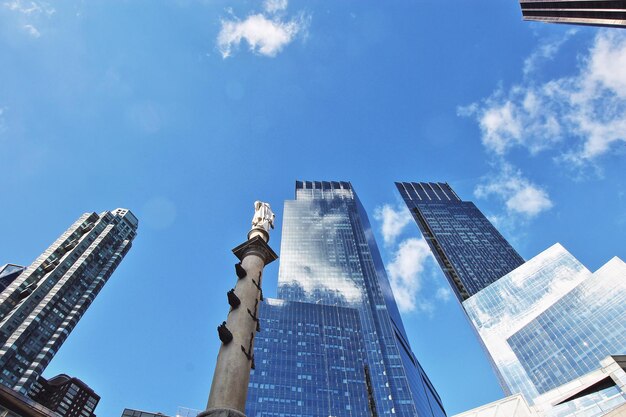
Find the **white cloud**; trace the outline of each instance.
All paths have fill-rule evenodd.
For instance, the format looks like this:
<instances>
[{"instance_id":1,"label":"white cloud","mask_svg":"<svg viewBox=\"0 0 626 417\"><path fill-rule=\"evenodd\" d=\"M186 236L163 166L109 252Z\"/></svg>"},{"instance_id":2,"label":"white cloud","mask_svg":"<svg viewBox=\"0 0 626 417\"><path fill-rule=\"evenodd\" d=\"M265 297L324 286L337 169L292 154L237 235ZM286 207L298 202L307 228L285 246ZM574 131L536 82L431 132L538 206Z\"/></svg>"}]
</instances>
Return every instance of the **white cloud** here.
<instances>
[{"instance_id":1,"label":"white cloud","mask_svg":"<svg viewBox=\"0 0 626 417\"><path fill-rule=\"evenodd\" d=\"M5 107L0 107L0 134L1 134L6 131L6 125L4 116L5 112L8 109Z\"/></svg>"},{"instance_id":2,"label":"white cloud","mask_svg":"<svg viewBox=\"0 0 626 417\"><path fill-rule=\"evenodd\" d=\"M577 166L595 162L597 158L615 149L615 143L626 142L626 56L626 36L623 32L606 30L597 34L590 49L580 58L577 70L571 75L542 82L538 82L527 77L522 83L506 91L500 87L489 97L480 102L459 109L459 115L473 115L480 126L484 147L497 155L504 155L514 147L523 147L534 153L551 149L556 152L555 160ZM525 73L531 74L539 57L552 58L561 44L557 43L542 47L525 62Z\"/></svg>"},{"instance_id":3,"label":"white cloud","mask_svg":"<svg viewBox=\"0 0 626 417\"><path fill-rule=\"evenodd\" d=\"M444 302L446 302L450 300L452 296L452 292L449 288L443 287L439 287L436 292L435 294L435 298Z\"/></svg>"},{"instance_id":4,"label":"white cloud","mask_svg":"<svg viewBox=\"0 0 626 417\"><path fill-rule=\"evenodd\" d=\"M265 0L264 5L264 10L269 13L277 13L275 12L286 10L288 4L288 0Z\"/></svg>"},{"instance_id":5,"label":"white cloud","mask_svg":"<svg viewBox=\"0 0 626 417\"><path fill-rule=\"evenodd\" d=\"M482 103L482 107L475 104L458 110L460 115L476 115L482 134L482 144L490 151L500 156L505 154L512 148L518 146L524 146L533 154L537 153L562 140L562 129L561 122L556 114L545 111L547 98L547 93L533 89L524 89L520 87L514 87L507 95L500 89Z\"/></svg>"},{"instance_id":6,"label":"white cloud","mask_svg":"<svg viewBox=\"0 0 626 417\"><path fill-rule=\"evenodd\" d=\"M522 137L522 127L516 115L513 114L516 112L512 103L509 100L501 105L488 108L484 113L480 121L481 128L483 131L483 143L489 148L500 154L504 152L511 142L520 142Z\"/></svg>"},{"instance_id":7,"label":"white cloud","mask_svg":"<svg viewBox=\"0 0 626 417\"><path fill-rule=\"evenodd\" d=\"M49 18L57 11L46 2L33 0L29 1L23 0L11 0L2 3L3 7L15 13L17 27L22 29L26 33L32 37L37 38L41 37L41 31L37 28L46 23L42 18L43 17Z\"/></svg>"},{"instance_id":8,"label":"white cloud","mask_svg":"<svg viewBox=\"0 0 626 417\"><path fill-rule=\"evenodd\" d=\"M579 31L576 29L570 29L563 35L560 38L548 41L537 48L530 56L525 59L524 64L523 71L526 76L534 72L541 61L545 61L553 59L556 54L560 49L563 44Z\"/></svg>"},{"instance_id":9,"label":"white cloud","mask_svg":"<svg viewBox=\"0 0 626 417\"><path fill-rule=\"evenodd\" d=\"M234 50L244 41L248 44L251 52L270 57L274 57L287 45L295 39L297 35L305 33L309 23L309 17L303 13L290 20L284 20L282 14L276 14L285 10L287 6L287 0L266 0L263 5L265 13L252 14L244 20L235 19L229 20L222 20L222 25L216 42L223 59L231 56Z\"/></svg>"},{"instance_id":10,"label":"white cloud","mask_svg":"<svg viewBox=\"0 0 626 417\"><path fill-rule=\"evenodd\" d=\"M3 3L4 7L10 10L19 12L23 14L30 15L34 15L43 13L50 15L55 13L55 9L45 2L39 1L11 0L13 1L7 1Z\"/></svg>"},{"instance_id":11,"label":"white cloud","mask_svg":"<svg viewBox=\"0 0 626 417\"><path fill-rule=\"evenodd\" d=\"M382 221L381 230L385 245L388 245L394 243L396 239L401 233L407 225L411 222L412 218L410 213L404 204L399 205L397 209L387 203L381 207L379 207L375 210L374 217L377 221Z\"/></svg>"},{"instance_id":12,"label":"white cloud","mask_svg":"<svg viewBox=\"0 0 626 417\"><path fill-rule=\"evenodd\" d=\"M433 311L428 306L433 304L426 301L418 301L417 296L422 285L422 280L426 262L432 257L430 249L424 239L410 238L400 243L400 244L392 262L387 265L390 282L394 295L400 311L405 312L409 312L417 310L427 311Z\"/></svg>"},{"instance_id":13,"label":"white cloud","mask_svg":"<svg viewBox=\"0 0 626 417\"><path fill-rule=\"evenodd\" d=\"M477 186L474 193L477 198L484 198L494 195L504 201L509 214L517 214L529 218L533 217L551 208L553 204L547 192L538 186L531 183L528 179L524 178L519 170L515 170L511 165L504 163L500 174L494 177L490 177L488 181Z\"/></svg>"},{"instance_id":14,"label":"white cloud","mask_svg":"<svg viewBox=\"0 0 626 417\"><path fill-rule=\"evenodd\" d=\"M26 30L28 34L35 38L39 38L41 35L38 29L32 25L28 24L27 24L23 26L24 30Z\"/></svg>"},{"instance_id":15,"label":"white cloud","mask_svg":"<svg viewBox=\"0 0 626 417\"><path fill-rule=\"evenodd\" d=\"M433 276L434 257L426 241L422 238L410 238L402 240L396 247L395 243L408 224L412 222L412 217L405 204L401 203L396 206L385 204L375 210L374 217L380 222L386 250L390 250L392 261L386 265L386 269L396 302L400 311L405 313L410 312L420 312L432 317L435 311L437 302L446 302L450 298L451 292L445 288L439 288L430 292L431 280ZM428 282L426 289L422 291L424 281Z\"/></svg>"}]
</instances>

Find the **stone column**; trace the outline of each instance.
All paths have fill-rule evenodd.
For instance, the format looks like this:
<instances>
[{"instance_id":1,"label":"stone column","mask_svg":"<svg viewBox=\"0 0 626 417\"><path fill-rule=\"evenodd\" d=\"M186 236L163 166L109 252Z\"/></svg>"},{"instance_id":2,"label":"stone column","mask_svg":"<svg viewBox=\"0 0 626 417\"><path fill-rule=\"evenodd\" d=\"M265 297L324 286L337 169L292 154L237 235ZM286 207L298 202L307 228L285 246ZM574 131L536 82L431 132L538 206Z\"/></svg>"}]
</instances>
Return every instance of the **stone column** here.
<instances>
[{"instance_id":1,"label":"stone column","mask_svg":"<svg viewBox=\"0 0 626 417\"><path fill-rule=\"evenodd\" d=\"M261 285L264 266L277 259L277 256L267 243L270 235L264 228L254 227L248 234L248 240L235 248L233 252L240 261L235 267L238 280L234 289L229 292L228 299L231 308L225 323L217 328L222 344L219 351L206 411L200 413L197 417L245 417L245 406L251 369L254 365L254 336L260 331L259 314L260 303L263 299Z\"/></svg>"}]
</instances>

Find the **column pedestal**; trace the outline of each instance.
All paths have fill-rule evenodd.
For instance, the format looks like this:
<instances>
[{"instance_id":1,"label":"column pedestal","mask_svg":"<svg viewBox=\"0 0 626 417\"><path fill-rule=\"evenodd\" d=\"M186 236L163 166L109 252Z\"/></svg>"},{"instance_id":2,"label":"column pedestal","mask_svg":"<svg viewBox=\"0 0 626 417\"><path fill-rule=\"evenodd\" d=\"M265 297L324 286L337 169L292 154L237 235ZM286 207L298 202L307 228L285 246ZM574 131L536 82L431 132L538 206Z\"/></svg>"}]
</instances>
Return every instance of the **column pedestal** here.
<instances>
[{"instance_id":1,"label":"column pedestal","mask_svg":"<svg viewBox=\"0 0 626 417\"><path fill-rule=\"evenodd\" d=\"M240 260L239 277L234 289L234 295L241 301L238 306L231 308L226 321L226 327L232 334L232 340L222 343L219 352L206 411L202 412L198 417L245 417L244 413L251 367L254 362L254 354L253 349L256 332L260 331L259 318L260 299L262 298L261 286L262 276L264 266L279 258L266 242L269 238L269 234L264 230L255 228L250 231L247 241L233 249L233 253ZM240 273L242 267L246 274Z\"/></svg>"}]
</instances>

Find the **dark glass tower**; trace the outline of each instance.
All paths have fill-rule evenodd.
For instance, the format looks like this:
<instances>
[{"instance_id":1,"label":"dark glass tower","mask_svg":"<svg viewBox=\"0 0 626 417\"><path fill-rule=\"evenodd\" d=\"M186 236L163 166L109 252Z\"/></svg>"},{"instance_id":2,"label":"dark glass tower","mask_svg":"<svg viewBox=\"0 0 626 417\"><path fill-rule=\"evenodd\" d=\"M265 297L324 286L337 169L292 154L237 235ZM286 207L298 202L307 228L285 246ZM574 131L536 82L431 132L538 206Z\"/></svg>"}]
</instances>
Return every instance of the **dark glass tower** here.
<instances>
[{"instance_id":1,"label":"dark glass tower","mask_svg":"<svg viewBox=\"0 0 626 417\"><path fill-rule=\"evenodd\" d=\"M626 2L623 0L520 0L521 7L524 20L585 25L617 27L626 28Z\"/></svg>"},{"instance_id":2,"label":"dark glass tower","mask_svg":"<svg viewBox=\"0 0 626 417\"><path fill-rule=\"evenodd\" d=\"M407 206L460 301L465 300L524 263L523 259L472 202L462 201L447 183L405 182L397 182L396 185Z\"/></svg>"},{"instance_id":3,"label":"dark glass tower","mask_svg":"<svg viewBox=\"0 0 626 417\"><path fill-rule=\"evenodd\" d=\"M23 394L27 394L92 302L131 247L138 225L138 219L126 208L98 213L85 213L49 247L0 294L0 383Z\"/></svg>"},{"instance_id":4,"label":"dark glass tower","mask_svg":"<svg viewBox=\"0 0 626 417\"><path fill-rule=\"evenodd\" d=\"M278 295L283 300L269 300L260 308L261 329L255 345L255 369L251 376L246 412L249 417L274 416L381 416L385 415L445 417L440 399L411 350L366 213L350 183L297 181L296 186L296 199L285 202Z\"/></svg>"}]
</instances>

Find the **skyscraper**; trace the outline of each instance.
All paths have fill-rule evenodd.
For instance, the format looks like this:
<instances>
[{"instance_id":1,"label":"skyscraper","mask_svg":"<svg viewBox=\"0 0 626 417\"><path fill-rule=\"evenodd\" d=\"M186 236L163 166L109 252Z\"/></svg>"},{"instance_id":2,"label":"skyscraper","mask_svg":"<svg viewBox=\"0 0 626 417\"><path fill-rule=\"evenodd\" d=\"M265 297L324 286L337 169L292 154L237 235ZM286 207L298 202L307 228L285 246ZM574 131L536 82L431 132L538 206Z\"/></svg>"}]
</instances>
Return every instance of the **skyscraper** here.
<instances>
[{"instance_id":1,"label":"skyscraper","mask_svg":"<svg viewBox=\"0 0 626 417\"><path fill-rule=\"evenodd\" d=\"M559 244L555 244L463 303L464 309L490 355L506 394L522 393L528 402L550 417L579 416L573 411L581 411L580 415L588 417L601 416L603 412L624 402L626 397L612 385L595 381L587 386L582 385L583 376L599 368L603 359L610 355L626 354L626 264L618 258L614 258L593 274Z\"/></svg>"},{"instance_id":2,"label":"skyscraper","mask_svg":"<svg viewBox=\"0 0 626 417\"><path fill-rule=\"evenodd\" d=\"M7 264L0 267L0 293L12 282L21 274L25 268L22 266L11 264Z\"/></svg>"},{"instance_id":3,"label":"skyscraper","mask_svg":"<svg viewBox=\"0 0 626 417\"><path fill-rule=\"evenodd\" d=\"M598 368L605 356L626 354L626 265L616 257L593 274L558 243L525 263L476 208L465 203L466 209L458 207L460 200L446 183L395 183L453 286L459 282L466 288L477 290L462 301L463 308L488 353L504 392L509 395L522 394L528 403L541 411L541 415L556 417L579 415L589 417L598 416L624 399L613 387L600 384L565 398L555 398L573 388L584 375ZM488 277L479 288L464 285L467 277ZM470 253L478 260L473 263L467 258Z\"/></svg>"},{"instance_id":4,"label":"skyscraper","mask_svg":"<svg viewBox=\"0 0 626 417\"><path fill-rule=\"evenodd\" d=\"M4 386L0 384L0 416L7 417L59 417L59 415L53 411L43 406L27 396Z\"/></svg>"},{"instance_id":5,"label":"skyscraper","mask_svg":"<svg viewBox=\"0 0 626 417\"><path fill-rule=\"evenodd\" d=\"M248 417L282 415L341 416L350 414L362 416L371 415L370 391L367 386L372 382L366 372L366 362L359 315L356 309L267 298L261 306L260 323L261 330L255 340L255 370L251 372L246 413Z\"/></svg>"},{"instance_id":6,"label":"skyscraper","mask_svg":"<svg viewBox=\"0 0 626 417\"><path fill-rule=\"evenodd\" d=\"M61 417L95 417L94 411L101 397L92 390L89 386L77 378L68 376L69 375L61 374L47 380L43 377L39 377L37 381L33 386L30 397L37 402L47 408L54 411Z\"/></svg>"},{"instance_id":7,"label":"skyscraper","mask_svg":"<svg viewBox=\"0 0 626 417\"><path fill-rule=\"evenodd\" d=\"M395 414L401 416L445 416L441 400L411 350L366 213L350 183L340 182L296 181L296 200L285 201L278 295L281 300L269 300L260 307L260 330L255 347L255 369L251 375L246 413L249 417L310 415L315 416L379 416Z\"/></svg>"},{"instance_id":8,"label":"skyscraper","mask_svg":"<svg viewBox=\"0 0 626 417\"><path fill-rule=\"evenodd\" d=\"M591 272L579 262L559 244L555 244L474 296L463 302L464 309L490 355L506 395L522 393L530 403L541 393L529 377L522 362L508 343L509 338L529 324L558 300L590 276ZM535 350L534 354L545 363L547 351ZM543 370L549 370L549 366Z\"/></svg>"},{"instance_id":9,"label":"skyscraper","mask_svg":"<svg viewBox=\"0 0 626 417\"><path fill-rule=\"evenodd\" d=\"M0 294L0 383L25 394L29 391L130 248L138 226L138 219L126 208L100 213L85 213Z\"/></svg>"},{"instance_id":10,"label":"skyscraper","mask_svg":"<svg viewBox=\"0 0 626 417\"><path fill-rule=\"evenodd\" d=\"M523 259L472 202L462 201L447 183L409 182L396 182L397 187L408 208L460 301L465 300L524 263Z\"/></svg>"},{"instance_id":11,"label":"skyscraper","mask_svg":"<svg viewBox=\"0 0 626 417\"><path fill-rule=\"evenodd\" d=\"M596 369L600 360L611 354L626 354L626 264L616 256L597 271L587 276L585 280L550 306L520 330L508 338L508 342L535 386L542 393L555 388Z\"/></svg>"},{"instance_id":12,"label":"skyscraper","mask_svg":"<svg viewBox=\"0 0 626 417\"><path fill-rule=\"evenodd\" d=\"M626 27L626 3L622 0L520 0L521 8L524 20L557 23L564 23L586 25L618 27Z\"/></svg>"}]
</instances>

